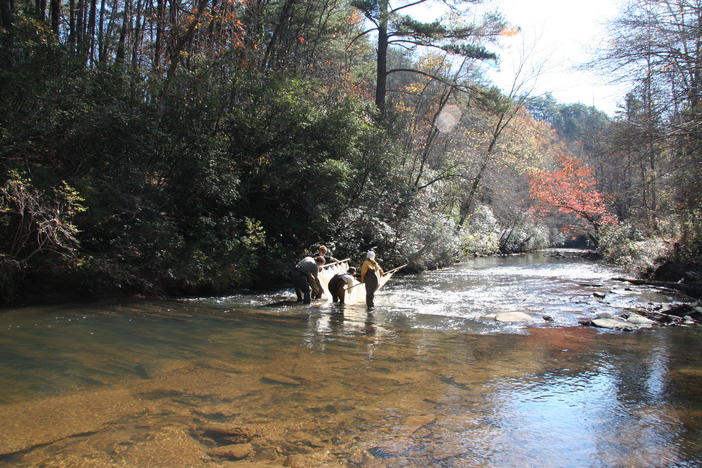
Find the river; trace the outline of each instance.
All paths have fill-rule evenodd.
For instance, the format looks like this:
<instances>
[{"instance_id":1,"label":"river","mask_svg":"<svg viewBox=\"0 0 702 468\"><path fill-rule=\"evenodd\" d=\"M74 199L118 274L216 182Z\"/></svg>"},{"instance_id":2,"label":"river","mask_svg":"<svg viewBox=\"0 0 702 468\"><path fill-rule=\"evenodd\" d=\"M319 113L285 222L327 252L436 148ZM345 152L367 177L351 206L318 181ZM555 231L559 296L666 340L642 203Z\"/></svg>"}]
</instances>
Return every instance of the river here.
<instances>
[{"instance_id":1,"label":"river","mask_svg":"<svg viewBox=\"0 0 702 468\"><path fill-rule=\"evenodd\" d=\"M702 466L702 333L697 328L659 327L631 332L581 327L577 320L650 302L672 302L679 298L651 288L627 286L610 279L620 273L598 263L546 252L522 256L476 259L441 270L396 277L376 295L376 308L370 313L362 306L339 307L327 303L304 307L280 302L294 297L292 290L217 298L120 301L7 310L0 317L0 466L123 466L164 467L201 466L521 467ZM530 324L497 322L494 314L523 311L537 320Z\"/></svg>"}]
</instances>

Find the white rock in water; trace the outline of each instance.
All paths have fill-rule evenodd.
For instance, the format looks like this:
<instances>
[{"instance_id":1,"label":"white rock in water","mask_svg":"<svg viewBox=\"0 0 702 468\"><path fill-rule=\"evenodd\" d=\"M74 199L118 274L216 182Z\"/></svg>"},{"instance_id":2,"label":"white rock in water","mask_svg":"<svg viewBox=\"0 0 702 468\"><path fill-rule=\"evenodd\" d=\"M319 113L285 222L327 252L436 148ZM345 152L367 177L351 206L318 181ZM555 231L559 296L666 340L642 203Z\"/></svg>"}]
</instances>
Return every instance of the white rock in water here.
<instances>
[{"instance_id":1,"label":"white rock in water","mask_svg":"<svg viewBox=\"0 0 702 468\"><path fill-rule=\"evenodd\" d=\"M637 328L637 325L620 319L614 318L598 318L592 320L593 325L597 326L597 327L613 329L630 330Z\"/></svg>"},{"instance_id":2,"label":"white rock in water","mask_svg":"<svg viewBox=\"0 0 702 468\"><path fill-rule=\"evenodd\" d=\"M644 316L634 313L630 313L627 319L627 321L634 324L639 325L649 326L655 323L656 322Z\"/></svg>"},{"instance_id":3,"label":"white rock in water","mask_svg":"<svg viewBox=\"0 0 702 468\"><path fill-rule=\"evenodd\" d=\"M531 322L529 323L537 322L538 320L525 313L521 312L508 312L506 313L499 313L495 315L495 320L499 322Z\"/></svg>"}]
</instances>

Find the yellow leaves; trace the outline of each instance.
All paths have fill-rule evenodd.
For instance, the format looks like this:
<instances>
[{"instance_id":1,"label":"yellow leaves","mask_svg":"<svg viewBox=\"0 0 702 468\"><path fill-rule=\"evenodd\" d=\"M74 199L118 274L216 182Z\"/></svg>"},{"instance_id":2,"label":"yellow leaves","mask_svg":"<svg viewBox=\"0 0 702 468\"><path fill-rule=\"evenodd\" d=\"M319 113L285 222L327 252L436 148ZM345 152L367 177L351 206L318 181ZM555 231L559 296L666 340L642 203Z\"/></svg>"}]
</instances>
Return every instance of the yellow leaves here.
<instances>
[{"instance_id":1,"label":"yellow leaves","mask_svg":"<svg viewBox=\"0 0 702 468\"><path fill-rule=\"evenodd\" d=\"M425 83L417 82L406 85L406 86L403 87L403 91L410 94L421 94L426 86Z\"/></svg>"},{"instance_id":2,"label":"yellow leaves","mask_svg":"<svg viewBox=\"0 0 702 468\"><path fill-rule=\"evenodd\" d=\"M403 101L398 101L400 102L395 103L394 108L395 111L399 113L409 113L413 111L414 110L414 106L407 104Z\"/></svg>"},{"instance_id":3,"label":"yellow leaves","mask_svg":"<svg viewBox=\"0 0 702 468\"><path fill-rule=\"evenodd\" d=\"M445 56L436 54L427 54L420 58L418 62L418 68L421 70L431 71L434 70L439 70L445 67L445 63L446 61Z\"/></svg>"},{"instance_id":4,"label":"yellow leaves","mask_svg":"<svg viewBox=\"0 0 702 468\"><path fill-rule=\"evenodd\" d=\"M544 170L552 164L557 154L563 151L564 147L551 126L544 122L538 121L522 109L514 118L502 140L509 143L501 145L503 162L521 174L527 174Z\"/></svg>"}]
</instances>

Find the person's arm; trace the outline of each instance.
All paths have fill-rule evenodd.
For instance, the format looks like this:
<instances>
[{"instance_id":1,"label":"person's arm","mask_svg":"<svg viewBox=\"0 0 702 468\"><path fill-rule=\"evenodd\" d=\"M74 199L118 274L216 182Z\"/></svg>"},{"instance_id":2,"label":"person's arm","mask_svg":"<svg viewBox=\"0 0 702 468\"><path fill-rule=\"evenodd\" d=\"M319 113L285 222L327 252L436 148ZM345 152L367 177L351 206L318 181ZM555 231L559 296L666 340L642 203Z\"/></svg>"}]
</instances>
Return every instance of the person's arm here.
<instances>
[{"instance_id":1,"label":"person's arm","mask_svg":"<svg viewBox=\"0 0 702 468\"><path fill-rule=\"evenodd\" d=\"M364 261L361 267L361 282L365 282L365 276L369 267L367 262Z\"/></svg>"}]
</instances>

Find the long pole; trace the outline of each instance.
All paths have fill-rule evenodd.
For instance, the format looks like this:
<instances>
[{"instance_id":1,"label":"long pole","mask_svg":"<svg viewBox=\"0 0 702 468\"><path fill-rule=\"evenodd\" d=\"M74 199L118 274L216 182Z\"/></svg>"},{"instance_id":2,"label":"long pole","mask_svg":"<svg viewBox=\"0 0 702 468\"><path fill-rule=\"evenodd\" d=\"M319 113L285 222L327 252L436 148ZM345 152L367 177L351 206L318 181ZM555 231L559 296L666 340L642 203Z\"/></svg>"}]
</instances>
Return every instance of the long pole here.
<instances>
[{"instance_id":1,"label":"long pole","mask_svg":"<svg viewBox=\"0 0 702 468\"><path fill-rule=\"evenodd\" d=\"M327 268L327 267L342 263L347 262L351 259L350 258L346 258L348 259L338 260L335 262L334 262L327 264L324 265L323 268Z\"/></svg>"},{"instance_id":2,"label":"long pole","mask_svg":"<svg viewBox=\"0 0 702 468\"><path fill-rule=\"evenodd\" d=\"M389 274L393 274L395 272L408 265L409 264L404 264L400 266L389 271L385 272L383 276L385 276ZM365 284L360 282L347 288L346 289L347 291L361 284Z\"/></svg>"}]
</instances>

